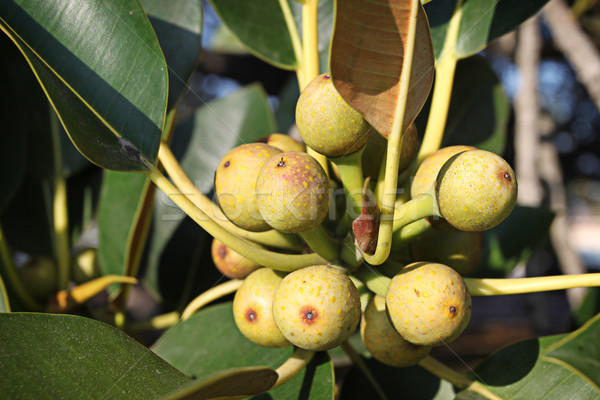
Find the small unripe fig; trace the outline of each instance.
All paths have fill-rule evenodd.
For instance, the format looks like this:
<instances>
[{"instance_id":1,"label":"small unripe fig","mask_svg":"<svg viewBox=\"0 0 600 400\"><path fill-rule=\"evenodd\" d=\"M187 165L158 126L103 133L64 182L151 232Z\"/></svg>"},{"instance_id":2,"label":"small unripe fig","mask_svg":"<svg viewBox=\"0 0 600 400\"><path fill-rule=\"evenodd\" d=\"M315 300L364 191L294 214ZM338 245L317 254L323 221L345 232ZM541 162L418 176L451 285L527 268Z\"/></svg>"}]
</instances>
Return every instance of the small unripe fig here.
<instances>
[{"instance_id":1,"label":"small unripe fig","mask_svg":"<svg viewBox=\"0 0 600 400\"><path fill-rule=\"evenodd\" d=\"M378 134L374 134L369 137L362 155L363 176L370 177L374 180L378 178L379 171L385 157L385 153L387 146L387 139ZM398 170L399 174L405 171L410 165L414 159L417 153L419 140L416 126L413 122L404 134L401 143L400 158Z\"/></svg>"},{"instance_id":2,"label":"small unripe fig","mask_svg":"<svg viewBox=\"0 0 600 400\"><path fill-rule=\"evenodd\" d=\"M306 152L306 146L290 136L283 134L277 133L273 133L257 140L256 142L264 143L277 148L284 152L298 151L302 152Z\"/></svg>"},{"instance_id":3,"label":"small unripe fig","mask_svg":"<svg viewBox=\"0 0 600 400\"><path fill-rule=\"evenodd\" d=\"M411 197L415 199L418 195L427 193L432 187L434 185L439 172L448 159L461 152L474 149L476 147L460 145L451 146L440 149L426 158L420 165L416 172L411 185Z\"/></svg>"},{"instance_id":4,"label":"small unripe fig","mask_svg":"<svg viewBox=\"0 0 600 400\"><path fill-rule=\"evenodd\" d=\"M229 220L242 229L259 232L269 230L270 226L265 222L258 211L255 195L256 187L256 179L264 163L271 157L282 152L278 148L260 143L251 143L238 146L228 152L220 162L215 174L215 192L220 207Z\"/></svg>"},{"instance_id":5,"label":"small unripe fig","mask_svg":"<svg viewBox=\"0 0 600 400\"><path fill-rule=\"evenodd\" d=\"M214 237L211 248L211 256L216 267L224 276L234 279L242 279L248 276L252 272L260 267L258 264L244 257L228 247L217 239Z\"/></svg>"},{"instance_id":6,"label":"small unripe fig","mask_svg":"<svg viewBox=\"0 0 600 400\"><path fill-rule=\"evenodd\" d=\"M423 345L439 346L454 340L461 334L468 324L471 314L471 297L461 276L451 268L442 264L422 262L417 262L407 266L393 277L387 292L386 301L389 317L393 325L403 338L414 344Z\"/></svg>"},{"instance_id":7,"label":"small unripe fig","mask_svg":"<svg viewBox=\"0 0 600 400\"><path fill-rule=\"evenodd\" d=\"M368 304L363 315L360 329L363 342L368 350L374 358L385 364L395 367L406 367L414 365L426 356L431 350L432 346L421 346L413 344L405 340L394 328L388 318L386 310L385 300L383 296L375 295Z\"/></svg>"},{"instance_id":8,"label":"small unripe fig","mask_svg":"<svg viewBox=\"0 0 600 400\"><path fill-rule=\"evenodd\" d=\"M412 259L416 261L425 261L441 263L452 268L462 276L467 276L474 270L478 263L483 252L483 236L481 232L467 232L458 230L452 231L444 231L433 229L410 241L410 248Z\"/></svg>"},{"instance_id":9,"label":"small unripe fig","mask_svg":"<svg viewBox=\"0 0 600 400\"><path fill-rule=\"evenodd\" d=\"M234 296L233 307L234 320L239 330L246 338L255 343L267 347L284 347L292 345L289 341L285 339L281 332L274 322L272 309L274 292L280 283L284 275L280 272L275 271L269 268L261 268L248 275Z\"/></svg>"},{"instance_id":10,"label":"small unripe fig","mask_svg":"<svg viewBox=\"0 0 600 400\"><path fill-rule=\"evenodd\" d=\"M54 261L48 257L40 256L34 256L17 269L22 282L28 292L37 299L42 300L46 298L57 290L57 267Z\"/></svg>"},{"instance_id":11,"label":"small unripe fig","mask_svg":"<svg viewBox=\"0 0 600 400\"><path fill-rule=\"evenodd\" d=\"M359 323L361 312L359 293L356 287L348 276L338 269L325 265L316 265L297 270L287 275L282 281L276 290L273 302L273 314L275 322L285 337L295 345L304 349L316 351L322 351L330 349L339 345L351 336Z\"/></svg>"},{"instance_id":12,"label":"small unripe fig","mask_svg":"<svg viewBox=\"0 0 600 400\"><path fill-rule=\"evenodd\" d=\"M298 152L285 152L277 155L266 161L258 176L256 187L256 196L258 203L258 209L264 220L272 227L282 232L291 233L298 233L307 231L321 224L329 210L329 182L325 172L319 163L311 156L306 153Z\"/></svg>"},{"instance_id":13,"label":"small unripe fig","mask_svg":"<svg viewBox=\"0 0 600 400\"><path fill-rule=\"evenodd\" d=\"M460 230L469 231L483 231L491 228L502 222L512 211L516 203L517 195L517 183L512 168L504 159L493 153L482 150L472 150L455 155L444 164L437 178L436 185L436 194L440 212L447 222Z\"/></svg>"},{"instance_id":14,"label":"small unripe fig","mask_svg":"<svg viewBox=\"0 0 600 400\"><path fill-rule=\"evenodd\" d=\"M339 157L353 153L361 149L365 144L372 129L369 123L363 118L361 114L345 102L333 85L330 74L326 73L318 76L303 90L298 100L296 108L296 124L300 135L307 146L328 157Z\"/></svg>"}]
</instances>

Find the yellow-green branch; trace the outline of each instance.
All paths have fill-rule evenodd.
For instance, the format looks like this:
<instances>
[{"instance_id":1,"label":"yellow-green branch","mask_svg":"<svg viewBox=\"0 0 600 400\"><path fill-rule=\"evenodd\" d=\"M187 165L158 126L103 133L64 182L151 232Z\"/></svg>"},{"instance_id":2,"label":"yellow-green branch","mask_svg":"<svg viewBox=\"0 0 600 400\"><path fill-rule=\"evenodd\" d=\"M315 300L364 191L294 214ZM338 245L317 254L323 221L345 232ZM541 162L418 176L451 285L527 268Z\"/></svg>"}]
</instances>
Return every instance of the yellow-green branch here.
<instances>
[{"instance_id":1,"label":"yellow-green branch","mask_svg":"<svg viewBox=\"0 0 600 400\"><path fill-rule=\"evenodd\" d=\"M442 142L446 124L457 60L454 50L458 37L458 32L462 15L462 0L457 0L454 12L449 24L444 44L439 61L436 66L436 75L432 98L432 102L424 136L417 158L416 166L419 165L426 157L439 149Z\"/></svg>"},{"instance_id":2,"label":"yellow-green branch","mask_svg":"<svg viewBox=\"0 0 600 400\"><path fill-rule=\"evenodd\" d=\"M230 280L214 287L204 292L191 301L181 314L181 320L184 321L190 318L193 314L206 305L222 297L237 291L242 284L244 280Z\"/></svg>"},{"instance_id":3,"label":"yellow-green branch","mask_svg":"<svg viewBox=\"0 0 600 400\"><path fill-rule=\"evenodd\" d=\"M305 368L315 355L314 351L305 350L297 347L291 357L287 360L278 368L276 370L279 376L279 378L271 389L278 387L287 382L294 377L301 371Z\"/></svg>"},{"instance_id":4,"label":"yellow-green branch","mask_svg":"<svg viewBox=\"0 0 600 400\"><path fill-rule=\"evenodd\" d=\"M250 240L259 244L284 249L301 252L303 249L303 244L299 237L295 235L282 233L275 230L271 230L264 232L252 232L239 228L228 220L219 207L201 192L190 179L181 166L166 143L162 142L160 146L158 155L159 159L165 170L180 191L184 193L196 206L225 229L239 237Z\"/></svg>"},{"instance_id":5,"label":"yellow-green branch","mask_svg":"<svg viewBox=\"0 0 600 400\"><path fill-rule=\"evenodd\" d=\"M420 366L425 369L429 372L436 376L449 382L460 389L466 388L474 382L465 375L455 371L431 356L427 356L419 362Z\"/></svg>"},{"instance_id":6,"label":"yellow-green branch","mask_svg":"<svg viewBox=\"0 0 600 400\"><path fill-rule=\"evenodd\" d=\"M600 273L591 273L589 274L564 275L537 277L510 279L487 279L465 278L465 282L470 293L474 296L504 295L568 289L579 287L596 287L600 286Z\"/></svg>"},{"instance_id":7,"label":"yellow-green branch","mask_svg":"<svg viewBox=\"0 0 600 400\"><path fill-rule=\"evenodd\" d=\"M211 235L219 240L236 252L260 265L278 270L289 272L307 266L321 264L327 264L327 261L316 253L306 254L283 254L263 249L233 234L224 228L212 219L182 193L152 164L148 162L147 164L148 170L146 174L155 184L159 188L178 206L199 225Z\"/></svg>"},{"instance_id":8,"label":"yellow-green branch","mask_svg":"<svg viewBox=\"0 0 600 400\"><path fill-rule=\"evenodd\" d=\"M296 73L300 89L301 90L309 83L305 81L306 77L305 68L303 60L303 48L297 27L289 4L287 0L279 0L279 2L290 37L295 57L297 61Z\"/></svg>"}]
</instances>

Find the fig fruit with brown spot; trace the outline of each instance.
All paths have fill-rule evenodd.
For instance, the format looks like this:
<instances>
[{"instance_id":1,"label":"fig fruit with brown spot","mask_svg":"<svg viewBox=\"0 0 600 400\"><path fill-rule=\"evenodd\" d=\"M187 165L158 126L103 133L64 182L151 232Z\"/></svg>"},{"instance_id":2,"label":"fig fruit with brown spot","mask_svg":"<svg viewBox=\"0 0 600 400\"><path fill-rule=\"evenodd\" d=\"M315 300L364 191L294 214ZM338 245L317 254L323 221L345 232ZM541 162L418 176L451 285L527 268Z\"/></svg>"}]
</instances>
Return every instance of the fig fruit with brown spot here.
<instances>
[{"instance_id":1,"label":"fig fruit with brown spot","mask_svg":"<svg viewBox=\"0 0 600 400\"><path fill-rule=\"evenodd\" d=\"M329 179L321 166L312 156L302 152L286 152L274 156L266 161L258 176L256 186L256 194L258 209L263 219L272 227L282 232L291 233L301 233L319 226L326 216L329 210Z\"/></svg>"},{"instance_id":2,"label":"fig fruit with brown spot","mask_svg":"<svg viewBox=\"0 0 600 400\"><path fill-rule=\"evenodd\" d=\"M513 169L503 158L491 152L482 150L470 150L456 155L449 159L440 170L436 182L436 195L440 212L446 221L459 230L468 231L483 231L491 228L502 222L512 211L516 205L517 195L517 183Z\"/></svg>"},{"instance_id":3,"label":"fig fruit with brown spot","mask_svg":"<svg viewBox=\"0 0 600 400\"><path fill-rule=\"evenodd\" d=\"M248 275L234 296L233 305L233 311L235 323L242 334L251 341L262 346L269 347L284 347L292 345L283 335L273 320L273 314L272 310L274 293L283 278L284 274L273 270L269 268L261 268Z\"/></svg>"},{"instance_id":4,"label":"fig fruit with brown spot","mask_svg":"<svg viewBox=\"0 0 600 400\"><path fill-rule=\"evenodd\" d=\"M211 247L211 254L213 262L218 270L224 275L229 278L236 279L242 279L248 276L252 272L261 267L258 264L250 260L231 249L214 237Z\"/></svg>"},{"instance_id":5,"label":"fig fruit with brown spot","mask_svg":"<svg viewBox=\"0 0 600 400\"><path fill-rule=\"evenodd\" d=\"M360 297L357 289L350 278L337 268L325 265L316 265L297 270L287 275L278 286L275 293L273 303L273 315L275 322L285 337L295 345L304 349L316 351L322 351L330 349L339 345L351 336L356 329L361 315Z\"/></svg>"},{"instance_id":6,"label":"fig fruit with brown spot","mask_svg":"<svg viewBox=\"0 0 600 400\"><path fill-rule=\"evenodd\" d=\"M296 108L296 124L300 135L307 146L328 157L338 157L354 153L364 146L373 128L362 116L359 112L346 103L334 87L329 72L318 76L306 86L299 97Z\"/></svg>"},{"instance_id":7,"label":"fig fruit with brown spot","mask_svg":"<svg viewBox=\"0 0 600 400\"><path fill-rule=\"evenodd\" d=\"M258 232L269 230L270 226L265 222L258 210L255 196L257 176L266 161L273 156L282 152L278 148L262 143L251 143L238 146L228 152L220 162L215 174L215 193L220 207L229 220L242 229Z\"/></svg>"},{"instance_id":8,"label":"fig fruit with brown spot","mask_svg":"<svg viewBox=\"0 0 600 400\"><path fill-rule=\"evenodd\" d=\"M392 278L386 296L386 304L390 320L395 328L405 340L417 345L434 346L440 346L455 340L467 326L471 315L471 297L463 279L458 273L451 268L443 264L423 262L417 262L407 266Z\"/></svg>"}]
</instances>

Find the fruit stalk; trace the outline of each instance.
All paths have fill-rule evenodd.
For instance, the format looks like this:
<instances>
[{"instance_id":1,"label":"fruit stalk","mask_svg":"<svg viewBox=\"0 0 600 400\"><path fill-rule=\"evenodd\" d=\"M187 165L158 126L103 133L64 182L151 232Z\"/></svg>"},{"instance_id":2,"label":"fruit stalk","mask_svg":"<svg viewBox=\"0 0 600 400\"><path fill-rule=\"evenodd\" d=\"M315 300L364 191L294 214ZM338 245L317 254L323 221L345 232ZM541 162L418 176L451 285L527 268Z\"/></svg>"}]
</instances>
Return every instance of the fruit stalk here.
<instances>
[{"instance_id":1,"label":"fruit stalk","mask_svg":"<svg viewBox=\"0 0 600 400\"><path fill-rule=\"evenodd\" d=\"M448 381L460 389L464 389L473 383L473 381L463 374L455 371L431 356L427 356L417 363L423 368L434 375L440 378Z\"/></svg>"},{"instance_id":2,"label":"fruit stalk","mask_svg":"<svg viewBox=\"0 0 600 400\"><path fill-rule=\"evenodd\" d=\"M386 296L391 280L390 278L381 274L372 267L367 265L360 268L357 271L353 272L353 275L364 283L370 291L383 297Z\"/></svg>"},{"instance_id":3,"label":"fruit stalk","mask_svg":"<svg viewBox=\"0 0 600 400\"><path fill-rule=\"evenodd\" d=\"M292 356L276 369L279 377L274 385L271 389L273 389L289 381L305 368L315 355L315 352L300 348L296 348Z\"/></svg>"},{"instance_id":4,"label":"fruit stalk","mask_svg":"<svg viewBox=\"0 0 600 400\"><path fill-rule=\"evenodd\" d=\"M170 149L167 144L163 142L160 146L158 155L159 159L169 176L173 181L179 190L185 193L188 198L201 210L225 229L239 237L250 240L259 244L289 250L298 251L302 251L302 241L295 235L279 232L275 230L271 230L264 232L253 232L242 229L230 222L217 205L208 198L196 187L182 168Z\"/></svg>"},{"instance_id":5,"label":"fruit stalk","mask_svg":"<svg viewBox=\"0 0 600 400\"><path fill-rule=\"evenodd\" d=\"M192 300L183 311L180 318L183 322L188 319L196 312L203 307L211 302L236 291L242 284L243 280L233 279L213 287L207 290Z\"/></svg>"},{"instance_id":6,"label":"fruit stalk","mask_svg":"<svg viewBox=\"0 0 600 400\"><path fill-rule=\"evenodd\" d=\"M324 229L322 225L318 226L305 232L301 232L300 235L312 250L328 261L334 261L338 259L339 255L339 245Z\"/></svg>"},{"instance_id":7,"label":"fruit stalk","mask_svg":"<svg viewBox=\"0 0 600 400\"><path fill-rule=\"evenodd\" d=\"M600 286L600 273L591 273L587 274L563 275L525 278L505 279L487 279L465 278L464 280L472 296L482 296L516 294L568 289L579 287L595 287Z\"/></svg>"},{"instance_id":8,"label":"fruit stalk","mask_svg":"<svg viewBox=\"0 0 600 400\"><path fill-rule=\"evenodd\" d=\"M292 271L307 266L326 263L324 259L316 253L306 254L284 254L271 251L260 248L247 241L236 236L224 228L212 219L182 193L152 164L147 162L148 171L145 172L154 183L160 189L177 205L189 216L212 236L216 238L235 251L247 258L263 266L282 271Z\"/></svg>"},{"instance_id":9,"label":"fruit stalk","mask_svg":"<svg viewBox=\"0 0 600 400\"><path fill-rule=\"evenodd\" d=\"M362 168L362 154L364 150L364 146L361 149L353 153L340 157L330 158L330 160L337 166L346 195L351 201L346 204L350 203L350 207L346 207L347 211L345 217L353 220L360 215L362 207L362 191L364 186Z\"/></svg>"},{"instance_id":10,"label":"fruit stalk","mask_svg":"<svg viewBox=\"0 0 600 400\"><path fill-rule=\"evenodd\" d=\"M392 253L395 254L401 253L403 248L412 240L430 230L433 229L431 224L427 220L426 218L422 218L406 225L394 231L392 237Z\"/></svg>"},{"instance_id":11,"label":"fruit stalk","mask_svg":"<svg viewBox=\"0 0 600 400\"><path fill-rule=\"evenodd\" d=\"M417 166L428 156L438 150L441 145L444 133L449 107L457 60L454 50L456 44L462 13L462 0L457 0L453 15L450 21L443 48L438 62L436 66L436 77L432 97L432 103L422 143L417 158Z\"/></svg>"},{"instance_id":12,"label":"fruit stalk","mask_svg":"<svg viewBox=\"0 0 600 400\"><path fill-rule=\"evenodd\" d=\"M437 203L435 199L435 195L431 192L429 193L420 195L396 208L396 212L394 216L393 227L392 231L395 232L408 225L427 217L437 216L441 217Z\"/></svg>"}]
</instances>

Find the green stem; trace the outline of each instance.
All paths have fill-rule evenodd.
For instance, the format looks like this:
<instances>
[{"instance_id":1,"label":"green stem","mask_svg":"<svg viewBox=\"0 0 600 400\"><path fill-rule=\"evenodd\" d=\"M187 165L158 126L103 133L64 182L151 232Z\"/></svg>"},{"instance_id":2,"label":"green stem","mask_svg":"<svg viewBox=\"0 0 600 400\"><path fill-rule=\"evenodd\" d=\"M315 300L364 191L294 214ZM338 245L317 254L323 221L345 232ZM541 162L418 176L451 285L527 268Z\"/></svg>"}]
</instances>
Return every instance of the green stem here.
<instances>
[{"instance_id":1,"label":"green stem","mask_svg":"<svg viewBox=\"0 0 600 400\"><path fill-rule=\"evenodd\" d=\"M381 217L376 252L372 255L364 254L365 261L373 265L378 265L384 262L389 255L391 249L392 233L397 188L398 170L400 158L405 109L410 85L412 62L406 62L403 66L400 81L399 98L394 111L394 120L388 140L385 167L385 174L383 192L378 200L380 205ZM407 34L405 54L405 60L412 60L414 52L417 20L417 12L420 6L419 0L412 0L409 21L409 28Z\"/></svg>"},{"instance_id":2,"label":"green stem","mask_svg":"<svg viewBox=\"0 0 600 400\"><path fill-rule=\"evenodd\" d=\"M193 314L206 305L222 297L235 292L239 289L243 282L244 281L235 279L223 283L213 287L204 292L192 300L184 310L181 315L181 320L184 321L190 318Z\"/></svg>"},{"instance_id":3,"label":"green stem","mask_svg":"<svg viewBox=\"0 0 600 400\"><path fill-rule=\"evenodd\" d=\"M359 266L363 262L363 258L361 252L357 248L354 243L354 236L349 233L342 242L341 246L340 255L340 259L348 269L352 270Z\"/></svg>"},{"instance_id":4,"label":"green stem","mask_svg":"<svg viewBox=\"0 0 600 400\"><path fill-rule=\"evenodd\" d=\"M67 195L66 180L63 172L62 157L62 151L60 141L59 121L53 110L51 110L52 121L51 128L52 149L54 161L54 172L52 196L52 203L53 239L57 264L57 289L58 291L67 289L70 276L70 257L68 227L68 216Z\"/></svg>"},{"instance_id":5,"label":"green stem","mask_svg":"<svg viewBox=\"0 0 600 400\"><path fill-rule=\"evenodd\" d=\"M394 231L392 238L392 249L391 251L393 255L403 254L405 248L409 242L432 229L432 226L426 218L423 218L410 223Z\"/></svg>"},{"instance_id":6,"label":"green stem","mask_svg":"<svg viewBox=\"0 0 600 400\"><path fill-rule=\"evenodd\" d=\"M299 348L296 348L292 356L276 369L279 378L271 389L273 389L284 384L294 377L307 366L313 358L316 352Z\"/></svg>"},{"instance_id":7,"label":"green stem","mask_svg":"<svg viewBox=\"0 0 600 400\"><path fill-rule=\"evenodd\" d=\"M334 261L338 259L339 255L339 243L330 236L320 224L319 226L304 232L300 233L300 235L312 250L328 261Z\"/></svg>"},{"instance_id":8,"label":"green stem","mask_svg":"<svg viewBox=\"0 0 600 400\"><path fill-rule=\"evenodd\" d=\"M358 353L347 340L341 346L343 350L364 375L382 400L388 400L388 398L383 390L369 369L364 361Z\"/></svg>"},{"instance_id":9,"label":"green stem","mask_svg":"<svg viewBox=\"0 0 600 400\"><path fill-rule=\"evenodd\" d=\"M372 266L363 266L353 273L353 275L363 282L367 287L371 291L385 298L391 279L374 270Z\"/></svg>"},{"instance_id":10,"label":"green stem","mask_svg":"<svg viewBox=\"0 0 600 400\"><path fill-rule=\"evenodd\" d=\"M267 246L301 252L303 249L303 244L298 235L288 234L282 233L275 230L271 230L264 232L253 232L247 231L238 227L229 221L218 206L207 197L194 185L177 160L165 142L160 144L158 156L162 165L179 190L180 190L202 211L224 228L239 237Z\"/></svg>"},{"instance_id":11,"label":"green stem","mask_svg":"<svg viewBox=\"0 0 600 400\"><path fill-rule=\"evenodd\" d=\"M0 290L1 302L4 306L4 312L6 312L10 313L11 311L10 303L8 297L7 291L2 278L2 276L0 273Z\"/></svg>"},{"instance_id":12,"label":"green stem","mask_svg":"<svg viewBox=\"0 0 600 400\"><path fill-rule=\"evenodd\" d=\"M216 238L233 250L260 265L278 270L289 272L307 266L321 264L327 264L327 261L316 253L296 255L292 254L284 254L266 250L236 236L224 228L212 219L183 194L168 180L164 176L153 164L147 162L148 171L146 173L151 180L177 205L189 216L212 236Z\"/></svg>"},{"instance_id":13,"label":"green stem","mask_svg":"<svg viewBox=\"0 0 600 400\"><path fill-rule=\"evenodd\" d=\"M471 385L473 381L463 374L455 371L431 356L427 356L420 361L419 360L419 365L423 368L434 375L451 383L460 389L464 389Z\"/></svg>"},{"instance_id":14,"label":"green stem","mask_svg":"<svg viewBox=\"0 0 600 400\"><path fill-rule=\"evenodd\" d=\"M457 0L454 12L449 24L443 48L436 67L436 75L432 97L432 103L422 143L417 158L417 166L428 156L439 149L441 145L444 133L447 118L455 72L457 62L457 58L454 52L458 35L458 31L462 14L462 0Z\"/></svg>"},{"instance_id":15,"label":"green stem","mask_svg":"<svg viewBox=\"0 0 600 400\"><path fill-rule=\"evenodd\" d=\"M343 156L329 159L337 166L347 198L346 205L347 215L352 221L360 215L362 208L362 193L364 185L362 166L362 155L364 147L354 153Z\"/></svg>"},{"instance_id":16,"label":"green stem","mask_svg":"<svg viewBox=\"0 0 600 400\"><path fill-rule=\"evenodd\" d=\"M504 295L568 289L579 287L596 287L600 286L600 273L590 273L586 274L563 275L510 279L489 279L463 278L471 295L476 296Z\"/></svg>"},{"instance_id":17,"label":"green stem","mask_svg":"<svg viewBox=\"0 0 600 400\"><path fill-rule=\"evenodd\" d=\"M0 267L2 271L2 276L6 281L6 283L23 304L31 311L40 311L41 307L24 286L18 274L12 258L12 254L7 243L1 225L0 227Z\"/></svg>"},{"instance_id":18,"label":"green stem","mask_svg":"<svg viewBox=\"0 0 600 400\"><path fill-rule=\"evenodd\" d=\"M440 216L439 209L434 196L429 193L423 194L401 205L396 209L395 218L393 222L393 231L398 231L410 224L427 217Z\"/></svg>"},{"instance_id":19,"label":"green stem","mask_svg":"<svg viewBox=\"0 0 600 400\"><path fill-rule=\"evenodd\" d=\"M303 49L306 78L306 84L310 83L315 77L319 75L319 64L318 41L318 6L319 0L305 0L302 6L302 27Z\"/></svg>"}]
</instances>

